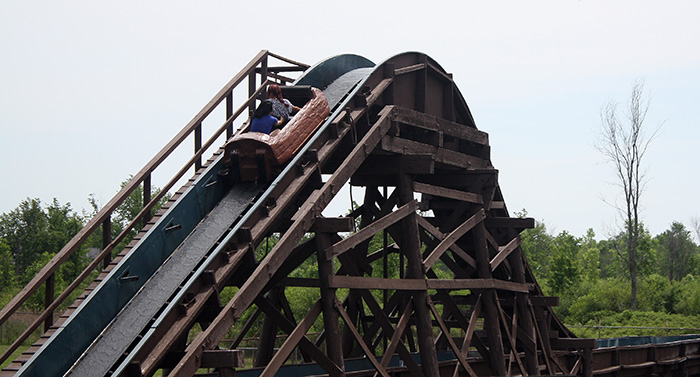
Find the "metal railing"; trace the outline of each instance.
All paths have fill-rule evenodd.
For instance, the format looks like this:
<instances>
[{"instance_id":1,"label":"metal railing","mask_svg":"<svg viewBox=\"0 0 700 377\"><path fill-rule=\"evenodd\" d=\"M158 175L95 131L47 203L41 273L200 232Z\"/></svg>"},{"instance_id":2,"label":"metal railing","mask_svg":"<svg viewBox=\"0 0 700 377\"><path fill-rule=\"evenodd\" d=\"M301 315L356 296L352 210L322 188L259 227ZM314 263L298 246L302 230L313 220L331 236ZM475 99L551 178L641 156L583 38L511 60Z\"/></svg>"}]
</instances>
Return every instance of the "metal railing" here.
<instances>
[{"instance_id":1,"label":"metal railing","mask_svg":"<svg viewBox=\"0 0 700 377\"><path fill-rule=\"evenodd\" d=\"M602 339L602 330L607 329L612 329L649 330L656 330L665 331L665 336L670 336L672 331L678 331L685 334L700 333L700 328L672 327L668 326L664 327L634 326L618 326L596 325L566 325L566 327L571 328L580 328L597 330L598 335L596 339ZM640 332L634 335L637 336L643 336L650 335Z\"/></svg>"},{"instance_id":2,"label":"metal railing","mask_svg":"<svg viewBox=\"0 0 700 377\"><path fill-rule=\"evenodd\" d=\"M111 261L112 252L139 223L145 223L151 219L153 209L175 184L181 180L190 168L197 172L202 166L202 155L225 133L227 139L234 134L233 124L247 108L250 114L254 109L258 98L270 82L284 84L294 80L281 74L287 72L302 72L310 66L279 56L263 49L212 98L198 114L137 173L37 274L0 312L0 327L42 286L45 286L45 308L36 319L0 356L1 364L43 323L45 332L53 325L54 312L101 264L106 267ZM74 254L88 238L101 228L103 244L100 252L77 277L56 298L54 275L58 268ZM180 145L191 136L194 140L194 153L184 165L161 189L155 196L151 198L151 178L154 171L166 161ZM143 209L134 217L120 234L113 238L111 232L111 218L114 211L139 187L143 187ZM225 121L205 142L202 138L202 123L223 103L225 107ZM248 80L248 97L238 108L234 109L233 91L246 79ZM268 66L270 57L280 61L280 66Z\"/></svg>"}]
</instances>

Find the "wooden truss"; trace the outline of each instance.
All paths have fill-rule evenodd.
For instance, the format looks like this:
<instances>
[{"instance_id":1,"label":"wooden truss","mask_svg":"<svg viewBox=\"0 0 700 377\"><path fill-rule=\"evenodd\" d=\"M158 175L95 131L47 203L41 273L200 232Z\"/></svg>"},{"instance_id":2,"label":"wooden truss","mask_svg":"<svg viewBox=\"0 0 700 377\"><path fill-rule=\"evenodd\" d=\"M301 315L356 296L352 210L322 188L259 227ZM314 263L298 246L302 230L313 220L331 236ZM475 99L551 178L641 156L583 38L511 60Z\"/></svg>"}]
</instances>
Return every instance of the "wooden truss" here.
<instances>
[{"instance_id":1,"label":"wooden truss","mask_svg":"<svg viewBox=\"0 0 700 377\"><path fill-rule=\"evenodd\" d=\"M533 219L509 217L497 182L497 171L490 162L488 135L475 127L465 103L448 74L423 54L404 54L376 68L364 86L289 174L281 176L262 209L251 215L223 254L185 295L177 313L173 313L155 329L148 344L132 360L128 375L152 375L159 367L174 375L194 375L202 367L214 368L222 376L233 375L238 364L237 349L256 318L264 318L254 364L263 369L261 376L274 376L297 349L306 361L318 364L328 376L371 375L452 376L590 374L590 341L575 339L550 311L557 298L544 297L530 272L520 246L519 232L534 225ZM323 217L322 212L347 182L366 189L359 207L344 217ZM295 285L319 290L319 300L304 313L292 313L285 290ZM288 278L289 273L310 257L318 259L317 277ZM273 232L281 237L265 256L256 261L254 250ZM360 358L369 362L371 370L346 371L346 362ZM218 295L225 286L238 286L234 296L224 304ZM312 336L308 331L320 316L325 326L322 336ZM196 322L204 329L188 344L185 337ZM274 341L279 330L287 334L286 341L276 350ZM384 241L379 251L369 251L370 241L377 238ZM247 310L254 311L247 323L240 321ZM397 271L388 270L387 260L395 261ZM453 356L441 362L443 353Z\"/></svg>"}]
</instances>

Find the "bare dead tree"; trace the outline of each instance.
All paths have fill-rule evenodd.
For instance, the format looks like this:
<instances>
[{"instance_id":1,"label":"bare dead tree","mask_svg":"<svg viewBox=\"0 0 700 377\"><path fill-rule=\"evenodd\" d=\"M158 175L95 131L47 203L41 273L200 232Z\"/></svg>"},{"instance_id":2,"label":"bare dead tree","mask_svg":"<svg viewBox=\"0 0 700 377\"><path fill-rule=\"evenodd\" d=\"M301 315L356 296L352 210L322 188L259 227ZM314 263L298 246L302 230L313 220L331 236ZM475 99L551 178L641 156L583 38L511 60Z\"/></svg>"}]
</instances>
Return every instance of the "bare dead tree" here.
<instances>
[{"instance_id":1,"label":"bare dead tree","mask_svg":"<svg viewBox=\"0 0 700 377\"><path fill-rule=\"evenodd\" d=\"M696 240L697 238L698 245L700 245L700 217L694 215L691 219L691 224L692 228L695 232Z\"/></svg>"},{"instance_id":2,"label":"bare dead tree","mask_svg":"<svg viewBox=\"0 0 700 377\"><path fill-rule=\"evenodd\" d=\"M605 104L601 110L601 137L597 147L607 161L613 165L616 177L616 183L621 187L624 198L624 205L618 205L616 200L613 205L619 212L625 223L627 264L629 269L631 284L631 308L636 311L637 303L638 242L640 235L640 198L645 186L645 172L642 168L642 161L650 143L656 135L662 124L656 127L648 137L645 133L646 130L644 124L649 107L649 101L643 98L643 80L639 80L633 84L632 92L625 113L626 121L622 121L618 113L618 103L612 100Z\"/></svg>"}]
</instances>

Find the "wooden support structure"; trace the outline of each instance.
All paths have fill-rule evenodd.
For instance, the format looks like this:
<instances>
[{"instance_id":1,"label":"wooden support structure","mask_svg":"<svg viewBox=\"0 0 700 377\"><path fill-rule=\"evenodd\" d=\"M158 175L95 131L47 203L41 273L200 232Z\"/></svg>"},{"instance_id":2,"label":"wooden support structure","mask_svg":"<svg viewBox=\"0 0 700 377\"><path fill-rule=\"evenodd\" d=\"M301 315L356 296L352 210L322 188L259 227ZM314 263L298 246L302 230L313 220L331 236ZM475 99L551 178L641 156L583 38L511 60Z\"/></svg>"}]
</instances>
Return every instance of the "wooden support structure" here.
<instances>
[{"instance_id":1,"label":"wooden support structure","mask_svg":"<svg viewBox=\"0 0 700 377\"><path fill-rule=\"evenodd\" d=\"M166 311L141 334L136 348L123 353L121 376L151 376L160 368L175 376L194 376L200 368L212 368L221 376L229 376L244 368L241 358L244 338L259 338L253 365L262 369L261 376L274 376L283 369L296 350L330 376L362 375L391 376L465 376L567 374L592 375L594 355L590 341L576 339L556 318L551 308L558 300L544 297L523 259L519 233L534 226L534 220L509 217L498 183L498 172L491 163L488 134L477 129L469 110L449 74L425 54L405 52L370 70L331 112L331 117L306 145L303 153L289 162L243 217L231 219L233 236L222 240L196 276L173 297L175 310ZM232 119L252 108L270 78L286 82L279 69L258 58L237 80L248 78L249 99L234 111L232 87L222 92L227 119L220 132L232 136ZM348 182L365 189L357 207L349 202L350 215L324 213ZM186 170L207 168L200 158L210 142L203 143L200 118L191 124L196 154ZM314 290L318 299L311 307L301 309L287 300L291 288ZM352 371L346 366L358 357L369 363L367 373ZM108 214L97 223L105 225L104 242L111 243ZM311 266L312 275L289 275L300 266ZM45 281L50 289L51 278L36 279L31 290ZM269 250L259 251L271 237L276 241ZM221 292L230 289L234 292L227 302ZM314 326L322 328L322 335L309 333ZM307 66L272 55L298 67ZM186 344L189 334L197 334Z\"/></svg>"}]
</instances>

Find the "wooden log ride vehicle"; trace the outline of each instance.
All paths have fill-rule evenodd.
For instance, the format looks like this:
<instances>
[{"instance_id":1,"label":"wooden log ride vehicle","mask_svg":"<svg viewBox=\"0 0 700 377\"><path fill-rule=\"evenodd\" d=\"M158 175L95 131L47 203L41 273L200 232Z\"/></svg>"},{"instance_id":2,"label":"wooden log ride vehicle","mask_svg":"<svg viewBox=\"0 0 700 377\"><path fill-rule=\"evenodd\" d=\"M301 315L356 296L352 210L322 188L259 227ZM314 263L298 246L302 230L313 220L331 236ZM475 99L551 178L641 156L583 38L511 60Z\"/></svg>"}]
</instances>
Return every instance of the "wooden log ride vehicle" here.
<instances>
[{"instance_id":1,"label":"wooden log ride vehicle","mask_svg":"<svg viewBox=\"0 0 700 377\"><path fill-rule=\"evenodd\" d=\"M246 132L250 127L245 127L242 132L235 135L225 144L225 152L230 159L233 168L239 170L241 181L257 181L264 182L280 172L282 165L291 159L311 137L329 115L330 109L327 99L323 92L316 88L307 87L310 98L297 114L293 116L281 130L274 131L270 134L255 132Z\"/></svg>"}]
</instances>

